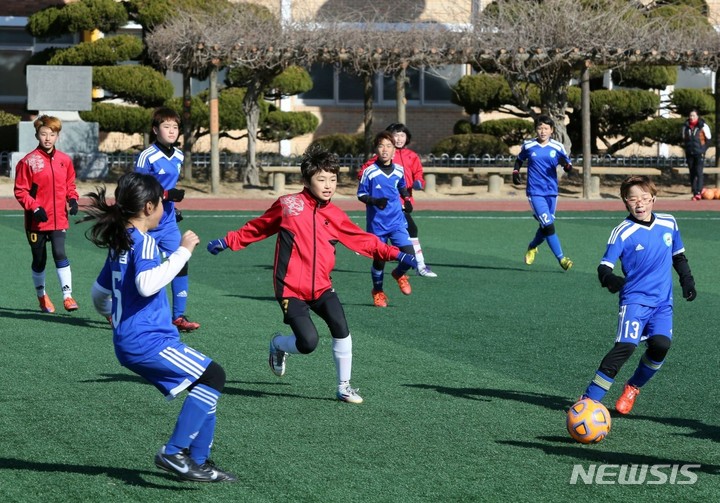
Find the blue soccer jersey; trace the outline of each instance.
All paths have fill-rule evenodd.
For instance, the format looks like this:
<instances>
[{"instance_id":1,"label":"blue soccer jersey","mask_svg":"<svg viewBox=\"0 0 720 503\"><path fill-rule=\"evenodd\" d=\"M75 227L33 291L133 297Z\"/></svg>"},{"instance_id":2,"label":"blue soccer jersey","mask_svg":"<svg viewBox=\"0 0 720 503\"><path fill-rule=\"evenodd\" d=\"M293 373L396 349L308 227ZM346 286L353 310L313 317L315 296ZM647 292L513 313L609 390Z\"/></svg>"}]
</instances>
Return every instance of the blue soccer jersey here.
<instances>
[{"instance_id":1,"label":"blue soccer jersey","mask_svg":"<svg viewBox=\"0 0 720 503\"><path fill-rule=\"evenodd\" d=\"M115 352L120 363L125 365L139 362L150 356L157 354L169 345L179 341L179 332L172 323L167 296L164 289L147 297L141 296L135 282L138 274L161 265L162 257L153 237L132 227L129 231L134 244L129 251L117 256L110 253L97 279L99 285L112 293L112 314Z\"/></svg>"},{"instance_id":2,"label":"blue soccer jersey","mask_svg":"<svg viewBox=\"0 0 720 503\"><path fill-rule=\"evenodd\" d=\"M138 157L135 168L135 172L149 174L155 177L166 191L175 187L180 175L183 163L184 155L179 149L173 147L173 152L171 157L166 156L164 152L155 144L142 151ZM174 202L170 201L163 201L164 214L160 222L160 227L169 222L175 223L175 217Z\"/></svg>"},{"instance_id":3,"label":"blue soccer jersey","mask_svg":"<svg viewBox=\"0 0 720 503\"><path fill-rule=\"evenodd\" d=\"M387 174L375 163L364 170L357 191L358 198L364 195L374 198L387 198L388 202L386 207L382 210L375 205L366 205L366 230L378 236L383 236L398 230L407 228L407 222L404 215L399 190L407 187L402 166L393 163L393 171Z\"/></svg>"},{"instance_id":4,"label":"blue soccer jersey","mask_svg":"<svg viewBox=\"0 0 720 503\"><path fill-rule=\"evenodd\" d=\"M615 228L611 233L605 254L600 264L614 268L616 261L620 260L626 281L620 293L620 305L635 304L652 307L672 305L672 286L673 256L685 252L684 247L675 218L668 214L654 214L650 225L644 225L628 218Z\"/></svg>"},{"instance_id":5,"label":"blue soccer jersey","mask_svg":"<svg viewBox=\"0 0 720 503\"><path fill-rule=\"evenodd\" d=\"M557 168L561 161L563 165L571 162L562 143L551 139L544 145L540 145L535 138L524 142L518 155L518 160L527 161L527 178L526 195L531 196L556 196L558 192Z\"/></svg>"}]
</instances>

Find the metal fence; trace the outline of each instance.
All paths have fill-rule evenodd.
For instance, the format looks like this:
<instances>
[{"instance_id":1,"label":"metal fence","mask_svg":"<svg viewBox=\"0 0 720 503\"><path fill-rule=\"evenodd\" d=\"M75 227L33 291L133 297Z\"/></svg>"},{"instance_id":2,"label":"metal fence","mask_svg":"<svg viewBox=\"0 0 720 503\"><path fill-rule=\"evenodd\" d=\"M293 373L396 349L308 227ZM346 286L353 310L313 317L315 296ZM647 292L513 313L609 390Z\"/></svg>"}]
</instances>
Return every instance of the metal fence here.
<instances>
[{"instance_id":1,"label":"metal fence","mask_svg":"<svg viewBox=\"0 0 720 503\"><path fill-rule=\"evenodd\" d=\"M423 166L442 167L497 166L506 167L514 165L517 156L507 155L492 156L488 155L468 156L443 154L439 156L430 154L422 157ZM631 156L599 156L592 156L591 166L636 166L668 169L687 166L685 157ZM247 165L245 153L219 152L219 165L222 178L229 181L240 180ZM102 155L107 157L107 173L117 175L133 170L137 153L115 152ZM257 159L258 166L300 166L301 156L284 157L277 154L258 154ZM194 168L200 177L209 176L210 166L210 153L192 153L192 160ZM364 164L365 157L349 155L340 156L340 164L355 170ZM9 176L12 171L11 160L11 152L0 152L0 176ZM583 156L572 157L573 164L580 166L583 162ZM706 166L715 166L715 157L706 159Z\"/></svg>"}]
</instances>

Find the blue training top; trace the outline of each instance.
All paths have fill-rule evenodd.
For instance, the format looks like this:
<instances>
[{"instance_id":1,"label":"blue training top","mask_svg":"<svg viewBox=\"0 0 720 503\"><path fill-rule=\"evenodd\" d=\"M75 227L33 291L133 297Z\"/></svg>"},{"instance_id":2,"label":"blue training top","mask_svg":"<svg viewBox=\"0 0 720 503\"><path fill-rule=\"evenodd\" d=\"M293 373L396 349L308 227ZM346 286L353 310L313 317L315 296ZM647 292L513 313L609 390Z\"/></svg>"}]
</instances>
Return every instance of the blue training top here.
<instances>
[{"instance_id":1,"label":"blue training top","mask_svg":"<svg viewBox=\"0 0 720 503\"><path fill-rule=\"evenodd\" d=\"M620 259L626 282L620 293L620 305L637 304L652 307L658 307L673 304L672 295L672 284L673 256L685 252L684 247L675 218L669 214L653 214L649 225L644 225L628 217L612 231L601 264L614 268L616 261Z\"/></svg>"},{"instance_id":2,"label":"blue training top","mask_svg":"<svg viewBox=\"0 0 720 503\"><path fill-rule=\"evenodd\" d=\"M518 155L519 161L528 161L526 195L531 196L557 196L558 192L557 167L563 159L563 165L571 162L562 143L551 139L544 145L540 145L535 138L524 142Z\"/></svg>"}]
</instances>

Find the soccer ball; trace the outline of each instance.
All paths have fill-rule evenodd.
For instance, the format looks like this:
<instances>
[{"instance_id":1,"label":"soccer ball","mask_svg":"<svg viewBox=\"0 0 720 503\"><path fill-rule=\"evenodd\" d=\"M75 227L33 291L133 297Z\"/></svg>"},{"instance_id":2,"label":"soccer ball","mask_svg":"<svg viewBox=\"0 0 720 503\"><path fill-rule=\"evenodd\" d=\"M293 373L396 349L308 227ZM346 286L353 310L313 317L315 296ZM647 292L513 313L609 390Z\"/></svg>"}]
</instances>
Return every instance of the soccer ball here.
<instances>
[{"instance_id":1,"label":"soccer ball","mask_svg":"<svg viewBox=\"0 0 720 503\"><path fill-rule=\"evenodd\" d=\"M578 442L585 444L597 443L603 440L609 432L611 428L611 417L606 407L599 402L588 398L584 398L572 405L567 414L567 429L571 437Z\"/></svg>"}]
</instances>

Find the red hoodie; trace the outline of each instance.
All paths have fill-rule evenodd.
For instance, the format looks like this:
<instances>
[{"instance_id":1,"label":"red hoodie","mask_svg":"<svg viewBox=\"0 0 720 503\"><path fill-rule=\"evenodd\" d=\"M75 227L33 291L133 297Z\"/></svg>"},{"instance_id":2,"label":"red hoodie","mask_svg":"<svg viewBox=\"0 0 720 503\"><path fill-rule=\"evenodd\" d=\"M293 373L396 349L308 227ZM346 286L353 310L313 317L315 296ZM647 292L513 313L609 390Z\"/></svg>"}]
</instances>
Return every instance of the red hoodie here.
<instances>
[{"instance_id":1,"label":"red hoodie","mask_svg":"<svg viewBox=\"0 0 720 503\"><path fill-rule=\"evenodd\" d=\"M335 245L339 242L351 250L366 256L384 261L397 260L399 249L381 242L375 235L366 232L352 222L345 212L330 202L318 202L306 187L302 192L282 196L261 216L249 221L238 230L228 232L224 238L229 248L236 251L278 233L274 263L274 288L277 299L292 297L307 301L316 300L324 292L332 287L330 275L335 265Z\"/></svg>"},{"instance_id":2,"label":"red hoodie","mask_svg":"<svg viewBox=\"0 0 720 503\"><path fill-rule=\"evenodd\" d=\"M49 155L41 149L36 148L17 163L14 190L14 195L25 211L25 228L29 231L43 231L66 230L69 228L67 202L72 199L79 199L75 183L76 174L71 158L64 153L56 149ZM41 206L47 214L48 222L36 222L33 218L33 211Z\"/></svg>"}]
</instances>

